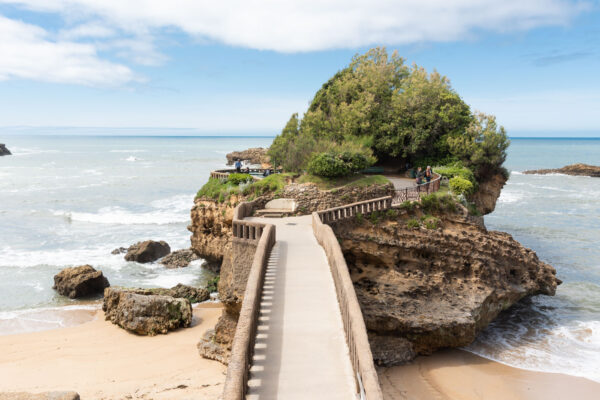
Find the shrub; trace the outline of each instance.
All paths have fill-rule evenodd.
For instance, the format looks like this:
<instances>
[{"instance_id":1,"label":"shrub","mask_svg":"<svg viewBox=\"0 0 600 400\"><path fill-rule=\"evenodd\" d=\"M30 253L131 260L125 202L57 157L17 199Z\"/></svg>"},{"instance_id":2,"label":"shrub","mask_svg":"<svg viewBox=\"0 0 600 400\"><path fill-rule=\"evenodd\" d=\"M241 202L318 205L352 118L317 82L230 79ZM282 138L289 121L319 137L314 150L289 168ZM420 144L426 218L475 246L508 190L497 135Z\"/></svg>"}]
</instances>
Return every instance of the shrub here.
<instances>
[{"instance_id":1,"label":"shrub","mask_svg":"<svg viewBox=\"0 0 600 400\"><path fill-rule=\"evenodd\" d=\"M211 279L207 282L206 290L210 293L217 292L218 290L218 284L221 276L217 275Z\"/></svg>"},{"instance_id":2,"label":"shrub","mask_svg":"<svg viewBox=\"0 0 600 400\"><path fill-rule=\"evenodd\" d=\"M317 153L312 156L308 164L308 172L314 175L326 177L340 177L349 175L360 171L366 168L370 165L370 161L363 153L347 151L341 152L331 150L333 151Z\"/></svg>"},{"instance_id":3,"label":"shrub","mask_svg":"<svg viewBox=\"0 0 600 400\"><path fill-rule=\"evenodd\" d=\"M241 184L242 183L251 182L252 180L252 176L248 174L237 173L233 173L228 176L227 181L227 182L237 186Z\"/></svg>"},{"instance_id":4,"label":"shrub","mask_svg":"<svg viewBox=\"0 0 600 400\"><path fill-rule=\"evenodd\" d=\"M430 215L427 215L424 219L423 221L426 228L429 229L433 230L438 228L440 220L437 218Z\"/></svg>"},{"instance_id":5,"label":"shrub","mask_svg":"<svg viewBox=\"0 0 600 400\"><path fill-rule=\"evenodd\" d=\"M390 209L386 211L386 216L391 219L397 218L398 216L398 211L393 209Z\"/></svg>"},{"instance_id":6,"label":"shrub","mask_svg":"<svg viewBox=\"0 0 600 400\"><path fill-rule=\"evenodd\" d=\"M460 177L469 181L475 185L476 183L475 176L471 170L465 167L460 163L454 163L454 164L443 166L438 166L432 169L434 172L440 175L449 179L449 180L455 177Z\"/></svg>"},{"instance_id":7,"label":"shrub","mask_svg":"<svg viewBox=\"0 0 600 400\"><path fill-rule=\"evenodd\" d=\"M409 212L412 212L414 209L417 203L409 200L406 200L398 206L401 210L405 210Z\"/></svg>"},{"instance_id":8,"label":"shrub","mask_svg":"<svg viewBox=\"0 0 600 400\"><path fill-rule=\"evenodd\" d=\"M363 214L359 212L358 212L355 217L357 222L361 225L364 219L363 218Z\"/></svg>"},{"instance_id":9,"label":"shrub","mask_svg":"<svg viewBox=\"0 0 600 400\"><path fill-rule=\"evenodd\" d=\"M418 220L414 218L412 218L407 221L407 227L412 229L413 228L419 228L420 226L420 224Z\"/></svg>"},{"instance_id":10,"label":"shrub","mask_svg":"<svg viewBox=\"0 0 600 400\"><path fill-rule=\"evenodd\" d=\"M423 196L421 198L421 206L424 211L428 213L438 212L443 211L456 212L456 204L454 198L448 194L444 194L434 193L429 195Z\"/></svg>"},{"instance_id":11,"label":"shrub","mask_svg":"<svg viewBox=\"0 0 600 400\"><path fill-rule=\"evenodd\" d=\"M472 194L474 190L474 185L468 180L464 178L459 176L455 176L449 180L449 186L452 192L458 195L464 195L466 196Z\"/></svg>"}]
</instances>

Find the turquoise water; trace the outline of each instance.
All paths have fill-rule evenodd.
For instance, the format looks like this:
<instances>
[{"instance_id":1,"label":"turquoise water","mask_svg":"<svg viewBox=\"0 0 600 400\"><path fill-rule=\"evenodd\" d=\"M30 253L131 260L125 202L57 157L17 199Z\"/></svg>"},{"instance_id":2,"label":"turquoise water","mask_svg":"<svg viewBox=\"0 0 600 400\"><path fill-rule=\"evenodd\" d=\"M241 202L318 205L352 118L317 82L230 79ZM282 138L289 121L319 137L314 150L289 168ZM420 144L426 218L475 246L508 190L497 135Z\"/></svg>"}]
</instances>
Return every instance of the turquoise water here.
<instances>
[{"instance_id":1,"label":"turquoise water","mask_svg":"<svg viewBox=\"0 0 600 400\"><path fill-rule=\"evenodd\" d=\"M580 177L561 175L524 175L519 172L530 169L555 168L579 162L600 166L600 140L528 139L513 139L506 164L512 175L502 192L494 212L484 218L488 228L510 233L525 246L533 249L541 259L557 268L557 276L564 281L554 297L538 296L511 309L489 327L468 350L511 365L529 369L577 375L600 381L600 276L600 178Z\"/></svg>"},{"instance_id":2,"label":"turquoise water","mask_svg":"<svg viewBox=\"0 0 600 400\"><path fill-rule=\"evenodd\" d=\"M201 284L208 275L197 262L187 268L169 271L158 264L138 264L124 261L122 256L109 254L112 249L147 239L165 240L175 249L189 247L189 214L195 192L206 182L210 169L224 167L225 154L231 151L270 144L271 138L86 137L7 136L0 138L15 155L0 159L0 331L4 322L13 329L23 321L23 329L31 329L30 321L45 314L30 311L66 305L73 307L90 307L57 295L52 291L53 276L64 267L88 263L103 270L113 285L169 287L178 283ZM576 162L600 165L600 140L513 139L506 165L512 172L493 213L485 217L488 228L508 232L526 246L536 251L539 257L557 268L559 277L564 281L555 297L538 296L511 309L491 325L468 350L517 367L579 375L600 381L600 190L600 178L522 175L522 170L559 167ZM61 320L32 321L45 326L61 326Z\"/></svg>"}]
</instances>

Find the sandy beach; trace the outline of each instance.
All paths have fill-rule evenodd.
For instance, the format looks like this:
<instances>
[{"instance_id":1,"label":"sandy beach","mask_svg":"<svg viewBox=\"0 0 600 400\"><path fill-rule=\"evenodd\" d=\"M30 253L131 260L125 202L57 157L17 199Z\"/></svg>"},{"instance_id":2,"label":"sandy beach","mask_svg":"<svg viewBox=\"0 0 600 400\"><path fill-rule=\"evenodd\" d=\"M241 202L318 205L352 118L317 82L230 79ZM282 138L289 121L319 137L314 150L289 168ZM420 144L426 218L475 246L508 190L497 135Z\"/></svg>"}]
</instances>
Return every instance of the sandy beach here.
<instances>
[{"instance_id":1,"label":"sandy beach","mask_svg":"<svg viewBox=\"0 0 600 400\"><path fill-rule=\"evenodd\" d=\"M444 350L427 357L417 357L410 365L388 368L380 368L378 372L385 399L436 400L550 400L568 399L587 400L597 399L600 392L600 383L581 378L560 374L529 371L511 367L483 358L461 350Z\"/></svg>"},{"instance_id":2,"label":"sandy beach","mask_svg":"<svg viewBox=\"0 0 600 400\"><path fill-rule=\"evenodd\" d=\"M57 390L70 390L78 392L82 399L217 399L221 393L226 369L221 363L200 358L196 345L204 331L214 326L221 312L220 306L209 303L200 305L194 309L194 321L192 327L152 337L134 335L104 320L103 311L98 311L92 321L77 326L32 333L0 336L0 392L25 391L34 393Z\"/></svg>"}]
</instances>

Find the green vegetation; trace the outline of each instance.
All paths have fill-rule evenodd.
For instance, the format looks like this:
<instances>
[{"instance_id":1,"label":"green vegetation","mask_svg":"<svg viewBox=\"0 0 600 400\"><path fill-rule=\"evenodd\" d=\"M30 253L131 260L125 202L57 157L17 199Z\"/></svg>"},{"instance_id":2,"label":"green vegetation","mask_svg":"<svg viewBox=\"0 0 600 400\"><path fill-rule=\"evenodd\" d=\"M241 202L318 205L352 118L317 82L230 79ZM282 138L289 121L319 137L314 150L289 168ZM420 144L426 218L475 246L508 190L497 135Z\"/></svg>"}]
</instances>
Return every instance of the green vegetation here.
<instances>
[{"instance_id":1,"label":"green vegetation","mask_svg":"<svg viewBox=\"0 0 600 400\"><path fill-rule=\"evenodd\" d=\"M427 215L422 216L421 219L427 229L434 230L438 228L439 227L440 219L431 215L425 214Z\"/></svg>"},{"instance_id":2,"label":"green vegetation","mask_svg":"<svg viewBox=\"0 0 600 400\"><path fill-rule=\"evenodd\" d=\"M329 178L308 174L306 174L299 177L297 181L299 183L314 183L322 190L326 190L343 187L364 187L377 184L390 184L390 181L385 177L381 175L362 175L358 174L346 177Z\"/></svg>"},{"instance_id":3,"label":"green vegetation","mask_svg":"<svg viewBox=\"0 0 600 400\"><path fill-rule=\"evenodd\" d=\"M417 219L413 218L412 218L407 221L407 227L412 229L413 228L418 228L420 227L420 223Z\"/></svg>"},{"instance_id":4,"label":"green vegetation","mask_svg":"<svg viewBox=\"0 0 600 400\"><path fill-rule=\"evenodd\" d=\"M329 151L331 152L315 153L311 156L307 169L309 173L317 176L328 177L330 178L347 176L358 172L367 168L370 164L368 159L364 154L350 152L338 153L335 151Z\"/></svg>"},{"instance_id":5,"label":"green vegetation","mask_svg":"<svg viewBox=\"0 0 600 400\"><path fill-rule=\"evenodd\" d=\"M274 174L257 181L252 181L251 175L243 174L231 174L226 181L212 178L199 190L196 197L209 199L224 203L233 195L241 194L255 198L267 193L273 193L277 195L282 191L286 183L287 174ZM250 177L249 181L247 177Z\"/></svg>"},{"instance_id":6,"label":"green vegetation","mask_svg":"<svg viewBox=\"0 0 600 400\"><path fill-rule=\"evenodd\" d=\"M418 203L419 202L415 202L408 200L406 201L405 201L398 206L399 209L404 210L408 212L412 212L415 208Z\"/></svg>"},{"instance_id":7,"label":"green vegetation","mask_svg":"<svg viewBox=\"0 0 600 400\"><path fill-rule=\"evenodd\" d=\"M315 175L329 177L352 176L359 166L340 165L341 159L364 160L370 165L377 161L409 162L413 165L446 165L459 161L471 171L475 179L466 178L474 184L491 173L501 172L509 142L503 128L498 126L493 116L473 112L451 86L449 80L435 71L431 73L415 65L408 67L397 53L389 55L384 48L375 48L362 55L355 56L347 67L338 72L317 92L303 118L294 113L280 134L276 137L269 151L273 164L287 171L297 172L308 171Z\"/></svg>"},{"instance_id":8,"label":"green vegetation","mask_svg":"<svg viewBox=\"0 0 600 400\"><path fill-rule=\"evenodd\" d=\"M470 182L470 181L459 176L454 176L456 177L451 178L449 182L449 186L451 190L454 194L467 196L473 193L474 189L473 183Z\"/></svg>"},{"instance_id":9,"label":"green vegetation","mask_svg":"<svg viewBox=\"0 0 600 400\"><path fill-rule=\"evenodd\" d=\"M218 290L218 285L220 278L220 277L218 274L215 276L207 282L206 289L209 293L217 292Z\"/></svg>"},{"instance_id":10,"label":"green vegetation","mask_svg":"<svg viewBox=\"0 0 600 400\"><path fill-rule=\"evenodd\" d=\"M421 197L421 207L424 212L429 213L441 212L445 211L452 212L456 212L456 202L453 196L449 194L439 193L432 193L432 194Z\"/></svg>"}]
</instances>

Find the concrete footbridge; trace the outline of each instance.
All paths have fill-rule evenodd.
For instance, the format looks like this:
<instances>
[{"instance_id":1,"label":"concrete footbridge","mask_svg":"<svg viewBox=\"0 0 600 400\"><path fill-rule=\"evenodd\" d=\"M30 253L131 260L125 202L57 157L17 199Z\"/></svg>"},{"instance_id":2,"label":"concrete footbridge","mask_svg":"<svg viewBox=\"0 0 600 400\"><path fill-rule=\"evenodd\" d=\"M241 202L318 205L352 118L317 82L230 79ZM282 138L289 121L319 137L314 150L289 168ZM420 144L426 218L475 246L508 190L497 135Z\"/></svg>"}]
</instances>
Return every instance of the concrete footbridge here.
<instances>
[{"instance_id":1,"label":"concrete footbridge","mask_svg":"<svg viewBox=\"0 0 600 400\"><path fill-rule=\"evenodd\" d=\"M391 208L395 199L419 199L421 195L439 189L439 178L424 190L420 188L404 190L399 194L346 205L316 212L310 215L278 218L254 217L257 206L255 202L240 203L235 209L232 228L233 234L232 245L246 246L250 243L256 246L252 265L245 269L247 281L233 343L222 400L317 399L349 399L384 400L374 363L361 310L340 245L329 224L345 219Z\"/></svg>"}]
</instances>

